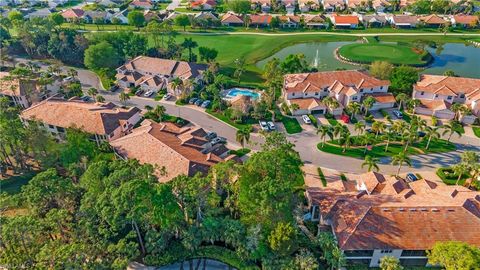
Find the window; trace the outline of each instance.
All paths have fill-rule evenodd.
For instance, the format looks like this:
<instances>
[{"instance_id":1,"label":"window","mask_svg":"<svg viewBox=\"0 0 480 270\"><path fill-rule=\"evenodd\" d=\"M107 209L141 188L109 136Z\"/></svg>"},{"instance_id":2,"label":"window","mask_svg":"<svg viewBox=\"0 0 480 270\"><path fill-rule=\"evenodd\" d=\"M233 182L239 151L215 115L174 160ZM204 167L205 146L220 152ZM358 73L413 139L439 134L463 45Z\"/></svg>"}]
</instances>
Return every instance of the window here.
<instances>
[{"instance_id":1,"label":"window","mask_svg":"<svg viewBox=\"0 0 480 270\"><path fill-rule=\"evenodd\" d=\"M357 96L353 96L352 99L353 100L357 100Z\"/></svg>"},{"instance_id":2,"label":"window","mask_svg":"<svg viewBox=\"0 0 480 270\"><path fill-rule=\"evenodd\" d=\"M423 91L419 94L423 96L425 92Z\"/></svg>"},{"instance_id":3,"label":"window","mask_svg":"<svg viewBox=\"0 0 480 270\"><path fill-rule=\"evenodd\" d=\"M383 86L382 87L381 85L380 90L383 90Z\"/></svg>"},{"instance_id":4,"label":"window","mask_svg":"<svg viewBox=\"0 0 480 270\"><path fill-rule=\"evenodd\" d=\"M435 94L435 98L439 97L438 96L438 94Z\"/></svg>"},{"instance_id":5,"label":"window","mask_svg":"<svg viewBox=\"0 0 480 270\"><path fill-rule=\"evenodd\" d=\"M459 98L465 98L465 95L463 94L461 94L460 93Z\"/></svg>"},{"instance_id":6,"label":"window","mask_svg":"<svg viewBox=\"0 0 480 270\"><path fill-rule=\"evenodd\" d=\"M55 126L48 124L50 125L48 125L50 129L54 129L55 127Z\"/></svg>"},{"instance_id":7,"label":"window","mask_svg":"<svg viewBox=\"0 0 480 270\"><path fill-rule=\"evenodd\" d=\"M292 93L292 96L295 96L295 93Z\"/></svg>"},{"instance_id":8,"label":"window","mask_svg":"<svg viewBox=\"0 0 480 270\"><path fill-rule=\"evenodd\" d=\"M360 89L361 94L363 91L363 89Z\"/></svg>"},{"instance_id":9,"label":"window","mask_svg":"<svg viewBox=\"0 0 480 270\"><path fill-rule=\"evenodd\" d=\"M372 256L374 251L372 250L356 250L352 251L345 251L344 253L346 257L370 257Z\"/></svg>"},{"instance_id":10,"label":"window","mask_svg":"<svg viewBox=\"0 0 480 270\"><path fill-rule=\"evenodd\" d=\"M58 132L62 132L61 133L65 132L65 129L61 127L57 127Z\"/></svg>"},{"instance_id":11,"label":"window","mask_svg":"<svg viewBox=\"0 0 480 270\"><path fill-rule=\"evenodd\" d=\"M448 100L452 99L452 96L448 96L447 98Z\"/></svg>"},{"instance_id":12,"label":"window","mask_svg":"<svg viewBox=\"0 0 480 270\"><path fill-rule=\"evenodd\" d=\"M318 92L314 92L316 93L314 94L318 96L320 94Z\"/></svg>"},{"instance_id":13,"label":"window","mask_svg":"<svg viewBox=\"0 0 480 270\"><path fill-rule=\"evenodd\" d=\"M393 250L381 250L380 253L385 254L389 254L393 252Z\"/></svg>"},{"instance_id":14,"label":"window","mask_svg":"<svg viewBox=\"0 0 480 270\"><path fill-rule=\"evenodd\" d=\"M401 256L404 257L409 257L416 256L414 257L422 256L426 256L426 252L423 250L403 250Z\"/></svg>"}]
</instances>

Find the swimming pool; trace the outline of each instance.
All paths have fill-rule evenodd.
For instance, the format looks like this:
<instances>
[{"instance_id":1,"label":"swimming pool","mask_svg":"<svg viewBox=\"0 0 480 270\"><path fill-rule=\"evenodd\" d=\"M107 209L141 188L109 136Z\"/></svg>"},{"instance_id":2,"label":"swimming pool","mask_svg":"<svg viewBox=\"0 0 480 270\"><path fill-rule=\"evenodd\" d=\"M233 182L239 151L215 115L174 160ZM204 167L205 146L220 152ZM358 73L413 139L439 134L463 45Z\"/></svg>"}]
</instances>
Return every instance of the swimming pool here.
<instances>
[{"instance_id":1,"label":"swimming pool","mask_svg":"<svg viewBox=\"0 0 480 270\"><path fill-rule=\"evenodd\" d=\"M247 89L243 88L233 88L226 91L225 98L230 99L240 95L248 96L252 98L253 99L257 99L261 96L260 95L259 93L252 90Z\"/></svg>"}]
</instances>

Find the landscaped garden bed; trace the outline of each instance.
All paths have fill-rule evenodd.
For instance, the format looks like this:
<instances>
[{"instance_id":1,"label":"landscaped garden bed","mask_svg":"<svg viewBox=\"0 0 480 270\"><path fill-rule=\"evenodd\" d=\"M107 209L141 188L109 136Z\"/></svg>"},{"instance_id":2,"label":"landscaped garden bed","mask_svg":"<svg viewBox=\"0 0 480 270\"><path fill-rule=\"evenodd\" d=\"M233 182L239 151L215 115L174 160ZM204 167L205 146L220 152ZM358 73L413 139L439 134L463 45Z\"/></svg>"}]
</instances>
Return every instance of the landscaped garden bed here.
<instances>
[{"instance_id":1,"label":"landscaped garden bed","mask_svg":"<svg viewBox=\"0 0 480 270\"><path fill-rule=\"evenodd\" d=\"M459 176L455 173L453 169L449 167L445 168L439 168L436 172L436 173L446 185L456 185ZM469 176L468 174L463 174L458 182L458 185L462 185L466 182L465 181Z\"/></svg>"},{"instance_id":2,"label":"landscaped garden bed","mask_svg":"<svg viewBox=\"0 0 480 270\"><path fill-rule=\"evenodd\" d=\"M298 133L302 131L302 128L298 122L296 118L287 117L283 117L282 120L282 122L288 134L293 134Z\"/></svg>"},{"instance_id":3,"label":"landscaped garden bed","mask_svg":"<svg viewBox=\"0 0 480 270\"><path fill-rule=\"evenodd\" d=\"M317 147L321 151L329 153L363 159L367 155L378 158L389 157L396 155L404 150L404 144L398 141L390 142L387 151L385 151L386 145L382 140L378 140L365 151L365 146L357 142L359 136L354 136L352 145L344 150L344 147L340 144L338 140L334 140L328 141L323 147L320 142ZM430 142L429 149L425 150L426 144L427 144L426 139L415 143L408 147L406 153L410 155L447 152L454 151L456 148L454 144L445 140L437 140Z\"/></svg>"},{"instance_id":4,"label":"landscaped garden bed","mask_svg":"<svg viewBox=\"0 0 480 270\"><path fill-rule=\"evenodd\" d=\"M480 138L480 126L473 126L472 128L475 135Z\"/></svg>"},{"instance_id":5,"label":"landscaped garden bed","mask_svg":"<svg viewBox=\"0 0 480 270\"><path fill-rule=\"evenodd\" d=\"M431 60L431 56L427 51L413 47L404 45L377 43L355 43L342 46L338 50L339 56L344 60L351 62L362 64L369 64L375 61L386 61L396 65L426 66Z\"/></svg>"}]
</instances>

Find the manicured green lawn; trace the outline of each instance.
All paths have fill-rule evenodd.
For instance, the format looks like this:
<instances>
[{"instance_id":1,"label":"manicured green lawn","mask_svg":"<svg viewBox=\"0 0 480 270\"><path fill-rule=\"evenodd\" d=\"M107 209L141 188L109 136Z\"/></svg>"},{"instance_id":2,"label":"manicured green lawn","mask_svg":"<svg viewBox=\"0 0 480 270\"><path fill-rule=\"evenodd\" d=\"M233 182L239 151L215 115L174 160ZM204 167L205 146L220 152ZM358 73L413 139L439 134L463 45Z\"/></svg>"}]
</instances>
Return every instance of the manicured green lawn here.
<instances>
[{"instance_id":1,"label":"manicured green lawn","mask_svg":"<svg viewBox=\"0 0 480 270\"><path fill-rule=\"evenodd\" d=\"M395 155L403 151L404 145L400 143L391 143L388 148L388 152L385 152L385 145L374 146L371 150L367 150L366 153L363 147L357 148L347 148L343 153L343 147L339 145L337 140L329 141L335 145L325 144L323 148L320 142L317 146L319 150L325 152L340 155L363 159L367 155L374 157L380 158L385 157L390 157ZM419 142L415 143L407 149L407 154L412 155L419 154L438 153L454 151L456 148L454 144L445 140L437 140L431 142L428 150L425 150L426 140Z\"/></svg>"},{"instance_id":2,"label":"manicured green lawn","mask_svg":"<svg viewBox=\"0 0 480 270\"><path fill-rule=\"evenodd\" d=\"M330 125L335 126L339 123L338 122L333 115L327 114L326 117L327 119L330 124Z\"/></svg>"},{"instance_id":3,"label":"manicured green lawn","mask_svg":"<svg viewBox=\"0 0 480 270\"><path fill-rule=\"evenodd\" d=\"M237 123L231 120L226 116L223 113L210 110L211 109L207 109L206 112L216 118L238 129L242 129L251 126L252 123Z\"/></svg>"},{"instance_id":4,"label":"manicured green lawn","mask_svg":"<svg viewBox=\"0 0 480 270\"><path fill-rule=\"evenodd\" d=\"M480 138L480 127L478 126L473 126L472 128L475 135Z\"/></svg>"},{"instance_id":5,"label":"manicured green lawn","mask_svg":"<svg viewBox=\"0 0 480 270\"><path fill-rule=\"evenodd\" d=\"M423 53L416 52L413 47L403 45L389 44L369 43L363 44L359 43L343 45L339 50L339 54L344 57L353 61L363 63L370 63L374 61L387 61L393 64L422 65L428 62L423 59Z\"/></svg>"},{"instance_id":6,"label":"manicured green lawn","mask_svg":"<svg viewBox=\"0 0 480 270\"><path fill-rule=\"evenodd\" d=\"M282 122L288 134L292 134L301 132L302 130L302 129L296 118L284 117L283 116Z\"/></svg>"},{"instance_id":7,"label":"manicured green lawn","mask_svg":"<svg viewBox=\"0 0 480 270\"><path fill-rule=\"evenodd\" d=\"M15 194L20 192L21 191L21 187L29 182L36 174L37 173L31 172L30 173L26 173L22 175L16 176L11 177L4 180L0 180L0 192L5 192L9 194Z\"/></svg>"}]
</instances>

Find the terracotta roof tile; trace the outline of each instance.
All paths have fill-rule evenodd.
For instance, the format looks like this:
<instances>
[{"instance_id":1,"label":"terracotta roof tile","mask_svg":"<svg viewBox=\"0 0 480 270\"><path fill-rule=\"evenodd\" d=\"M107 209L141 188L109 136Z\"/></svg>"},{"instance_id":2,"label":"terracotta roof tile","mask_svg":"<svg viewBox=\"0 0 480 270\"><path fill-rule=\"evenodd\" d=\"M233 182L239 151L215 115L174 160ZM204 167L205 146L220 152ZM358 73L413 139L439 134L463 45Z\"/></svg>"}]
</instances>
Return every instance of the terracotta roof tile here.
<instances>
[{"instance_id":1,"label":"terracotta roof tile","mask_svg":"<svg viewBox=\"0 0 480 270\"><path fill-rule=\"evenodd\" d=\"M422 74L419 81L414 85L414 90L418 91L422 91L432 93L437 93L449 95L458 94L462 93L468 96L470 94L477 91L480 87L480 79L469 78L461 77L454 77L448 76L434 75Z\"/></svg>"}]
</instances>

